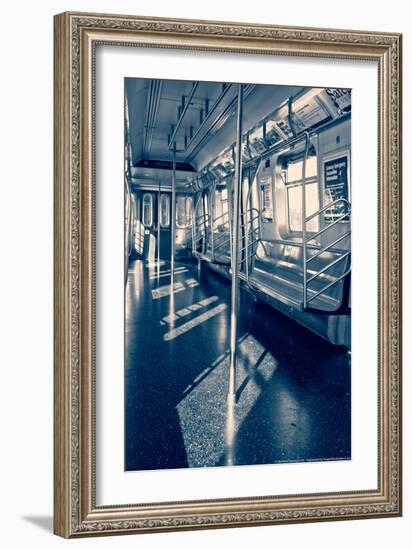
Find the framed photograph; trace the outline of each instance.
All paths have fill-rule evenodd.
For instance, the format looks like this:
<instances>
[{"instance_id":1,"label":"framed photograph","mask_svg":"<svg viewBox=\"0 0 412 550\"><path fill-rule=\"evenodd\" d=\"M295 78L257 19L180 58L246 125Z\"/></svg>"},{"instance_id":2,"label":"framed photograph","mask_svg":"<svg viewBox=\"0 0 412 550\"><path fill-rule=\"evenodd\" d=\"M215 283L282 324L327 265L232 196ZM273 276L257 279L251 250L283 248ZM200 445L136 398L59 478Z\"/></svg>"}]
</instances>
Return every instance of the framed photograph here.
<instances>
[{"instance_id":1,"label":"framed photograph","mask_svg":"<svg viewBox=\"0 0 412 550\"><path fill-rule=\"evenodd\" d=\"M62 537L228 527L401 515L401 39L399 34L64 12L55 17L55 412L54 531Z\"/></svg>"}]
</instances>

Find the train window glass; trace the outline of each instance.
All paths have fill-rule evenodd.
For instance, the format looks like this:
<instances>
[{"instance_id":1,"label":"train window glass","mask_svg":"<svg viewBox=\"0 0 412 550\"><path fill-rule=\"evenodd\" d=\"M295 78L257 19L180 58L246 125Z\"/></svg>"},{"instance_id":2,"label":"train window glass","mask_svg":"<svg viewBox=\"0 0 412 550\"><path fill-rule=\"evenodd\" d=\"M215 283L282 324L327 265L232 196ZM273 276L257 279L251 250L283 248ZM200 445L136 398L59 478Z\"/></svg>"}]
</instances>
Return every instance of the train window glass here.
<instances>
[{"instance_id":1,"label":"train window glass","mask_svg":"<svg viewBox=\"0 0 412 550\"><path fill-rule=\"evenodd\" d=\"M301 185L288 187L288 202L289 224L290 231L302 231L302 192ZM306 183L306 215L309 216L319 209L319 202L318 187L316 183ZM317 217L309 221L306 226L307 231L315 232L319 230L319 221Z\"/></svg>"},{"instance_id":2,"label":"train window glass","mask_svg":"<svg viewBox=\"0 0 412 550\"><path fill-rule=\"evenodd\" d=\"M203 201L202 196L198 196L196 204L196 210L195 212L197 222L203 215Z\"/></svg>"},{"instance_id":3,"label":"train window glass","mask_svg":"<svg viewBox=\"0 0 412 550\"><path fill-rule=\"evenodd\" d=\"M143 217L142 215L143 220L142 220L145 227L151 227L153 223L153 198L151 194L147 193L146 192L143 196Z\"/></svg>"},{"instance_id":4,"label":"train window glass","mask_svg":"<svg viewBox=\"0 0 412 550\"><path fill-rule=\"evenodd\" d=\"M302 231L302 177L303 159L296 161L290 162L283 173L284 180L287 187L287 198L289 225L290 231ZM315 155L307 159L306 166L306 182L305 186L306 192L306 216L309 216L319 209L319 194L317 176L317 159ZM305 230L315 232L319 230L319 218L315 217L307 223Z\"/></svg>"},{"instance_id":5,"label":"train window glass","mask_svg":"<svg viewBox=\"0 0 412 550\"><path fill-rule=\"evenodd\" d=\"M302 178L302 174L303 160L300 160L296 162L291 162L288 164L286 172L287 184L290 185L294 183L300 183ZM317 157L313 156L307 158L306 165L306 179L317 176Z\"/></svg>"},{"instance_id":6,"label":"train window glass","mask_svg":"<svg viewBox=\"0 0 412 550\"><path fill-rule=\"evenodd\" d=\"M192 212L192 198L190 197L186 197L185 200L186 226L191 224Z\"/></svg>"},{"instance_id":7,"label":"train window glass","mask_svg":"<svg viewBox=\"0 0 412 550\"><path fill-rule=\"evenodd\" d=\"M228 192L227 187L223 187L220 193L220 194L222 209L222 211L223 213L228 211Z\"/></svg>"},{"instance_id":8,"label":"train window glass","mask_svg":"<svg viewBox=\"0 0 412 550\"><path fill-rule=\"evenodd\" d=\"M208 198L208 194L207 191L206 191L203 196L204 204L204 209L205 217L207 218L209 214Z\"/></svg>"},{"instance_id":9,"label":"train window glass","mask_svg":"<svg viewBox=\"0 0 412 550\"><path fill-rule=\"evenodd\" d=\"M170 199L169 195L165 194L162 194L160 198L160 226L164 228L169 227L170 223Z\"/></svg>"},{"instance_id":10,"label":"train window glass","mask_svg":"<svg viewBox=\"0 0 412 550\"><path fill-rule=\"evenodd\" d=\"M228 210L227 187L222 187L224 188L216 189L215 198L215 218L221 223L227 222L227 219L225 215Z\"/></svg>"},{"instance_id":11,"label":"train window glass","mask_svg":"<svg viewBox=\"0 0 412 550\"><path fill-rule=\"evenodd\" d=\"M268 222L273 220L273 206L272 185L272 181L271 177L264 177L266 178L261 178L260 182L261 200L262 216L263 220Z\"/></svg>"},{"instance_id":12,"label":"train window glass","mask_svg":"<svg viewBox=\"0 0 412 550\"><path fill-rule=\"evenodd\" d=\"M186 207L186 197L182 195L181 195L177 197L176 204L176 226L179 228L185 228L187 224Z\"/></svg>"},{"instance_id":13,"label":"train window glass","mask_svg":"<svg viewBox=\"0 0 412 550\"><path fill-rule=\"evenodd\" d=\"M214 213L215 219L220 221L221 218L223 213L222 211L221 192L220 190L216 189L215 192L215 199L214 203L215 209Z\"/></svg>"}]
</instances>

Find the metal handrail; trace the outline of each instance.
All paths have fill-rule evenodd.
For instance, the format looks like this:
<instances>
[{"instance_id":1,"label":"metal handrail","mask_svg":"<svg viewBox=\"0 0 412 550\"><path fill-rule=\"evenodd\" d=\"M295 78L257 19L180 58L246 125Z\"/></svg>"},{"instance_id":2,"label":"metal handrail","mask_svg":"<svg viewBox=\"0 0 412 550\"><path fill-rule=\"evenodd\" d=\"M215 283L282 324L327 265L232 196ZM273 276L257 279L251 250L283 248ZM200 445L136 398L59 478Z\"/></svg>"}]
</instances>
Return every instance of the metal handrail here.
<instances>
[{"instance_id":1,"label":"metal handrail","mask_svg":"<svg viewBox=\"0 0 412 550\"><path fill-rule=\"evenodd\" d=\"M215 233L215 237L218 238L224 237L230 232L226 229L225 231L216 231Z\"/></svg>"},{"instance_id":2,"label":"metal handrail","mask_svg":"<svg viewBox=\"0 0 412 550\"><path fill-rule=\"evenodd\" d=\"M201 218L197 219L195 223L196 223L197 226L202 229L203 228L207 228L210 226L209 221L210 221L209 218L205 217L207 218Z\"/></svg>"},{"instance_id":3,"label":"metal handrail","mask_svg":"<svg viewBox=\"0 0 412 550\"><path fill-rule=\"evenodd\" d=\"M194 248L196 244L201 237L206 237L207 230L210 225L209 221L210 217L208 213L205 213L201 215L196 217L195 215L193 224L192 252L195 252ZM197 229L200 225L200 231L202 234L197 237ZM196 208L194 214L196 214L196 210L198 206L200 199L197 202ZM203 225L203 230L202 228Z\"/></svg>"},{"instance_id":4,"label":"metal handrail","mask_svg":"<svg viewBox=\"0 0 412 550\"><path fill-rule=\"evenodd\" d=\"M254 211L256 212L256 215L252 218L248 220L245 221L245 224L252 223L258 219L260 218L261 213L258 209L254 208L251 208L250 210L249 208L247 212Z\"/></svg>"},{"instance_id":5,"label":"metal handrail","mask_svg":"<svg viewBox=\"0 0 412 550\"><path fill-rule=\"evenodd\" d=\"M215 218L212 217L211 222L211 246L212 250L211 253L212 261L214 261L215 255L215 250L216 246L215 241L216 238L219 238L219 234L214 232L215 223L219 220L223 220L226 216L228 217L227 221L222 222L221 224L225 225L229 225L229 214L227 210Z\"/></svg>"},{"instance_id":6,"label":"metal handrail","mask_svg":"<svg viewBox=\"0 0 412 550\"><path fill-rule=\"evenodd\" d=\"M310 220L319 215L333 206L338 203L341 202L345 203L348 207L348 212L350 212L350 206L351 206L348 200L344 198L338 198L319 209L315 212L310 215L310 216L306 217L306 222L310 221Z\"/></svg>"},{"instance_id":7,"label":"metal handrail","mask_svg":"<svg viewBox=\"0 0 412 550\"><path fill-rule=\"evenodd\" d=\"M287 148L291 148L301 141L304 134L300 134L283 141L278 141L274 143L265 151L257 155L251 159L243 163L244 170L259 160L264 160L273 155L279 153ZM350 118L350 113L346 113L337 118L321 125L322 130L326 130L347 119ZM223 180L233 176L234 170L232 169L220 178ZM319 131L319 127L313 128L308 132L310 136L315 136ZM209 166L208 164L205 168L206 171ZM213 161L209 163L211 165Z\"/></svg>"},{"instance_id":8,"label":"metal handrail","mask_svg":"<svg viewBox=\"0 0 412 550\"><path fill-rule=\"evenodd\" d=\"M331 223L322 228L321 230L315 233L309 237L306 241L306 243L307 243L313 240L325 232L338 223L343 219L348 216L349 213L345 213Z\"/></svg>"},{"instance_id":9,"label":"metal handrail","mask_svg":"<svg viewBox=\"0 0 412 550\"><path fill-rule=\"evenodd\" d=\"M220 237L226 237L219 242L219 243L215 244L215 251L218 247L219 248L225 244L230 240L229 236L225 233L224 233L217 235ZM247 245L245 245L245 246L240 248L240 251L244 251L246 248L246 246L249 246L249 247L254 244L260 240L260 237L259 237ZM248 233L253 233L259 230L258 226L254 228L250 229L249 228ZM256 220L258 216L257 216L252 220Z\"/></svg>"},{"instance_id":10,"label":"metal handrail","mask_svg":"<svg viewBox=\"0 0 412 550\"><path fill-rule=\"evenodd\" d=\"M299 248L303 248L303 243L300 241L296 241L285 239L275 239L271 240L272 243L287 246ZM307 245L307 249L310 250L318 250L320 249L320 245L316 244L308 243ZM309 260L311 258L308 258L308 262ZM262 244L263 246L263 242L262 240Z\"/></svg>"},{"instance_id":11,"label":"metal handrail","mask_svg":"<svg viewBox=\"0 0 412 550\"><path fill-rule=\"evenodd\" d=\"M214 249L215 251L220 248L225 244L230 243L230 237L226 235L226 239L221 241L217 244L216 243Z\"/></svg>"},{"instance_id":12,"label":"metal handrail","mask_svg":"<svg viewBox=\"0 0 412 550\"><path fill-rule=\"evenodd\" d=\"M226 234L221 234L226 238L221 239L218 243L215 243L215 250L219 249L220 248L229 242L230 244L230 236Z\"/></svg>"},{"instance_id":13,"label":"metal handrail","mask_svg":"<svg viewBox=\"0 0 412 550\"><path fill-rule=\"evenodd\" d=\"M199 222L199 220L207 220L208 222L210 215L207 213L205 213L195 218L195 220L198 224Z\"/></svg>"},{"instance_id":14,"label":"metal handrail","mask_svg":"<svg viewBox=\"0 0 412 550\"><path fill-rule=\"evenodd\" d=\"M250 242L239 250L242 251L246 250L246 246L248 247L252 246L260 241L260 237L259 237L254 240Z\"/></svg>"},{"instance_id":15,"label":"metal handrail","mask_svg":"<svg viewBox=\"0 0 412 550\"><path fill-rule=\"evenodd\" d=\"M249 232L248 225L250 224L251 229L251 233L257 230L258 232L258 238L253 241L253 245L260 240L261 236L261 213L258 209L254 208L250 208L245 211L244 233L245 237L245 247L241 249L245 251L245 264L246 282L249 286L249 264L250 260L249 253L250 248L249 243ZM256 214L249 219L248 218L248 212L256 212ZM252 186L250 186L248 192L246 204L248 204L248 200L250 196L250 193ZM253 227L252 223L258 219L258 227ZM257 176L258 171L256 171Z\"/></svg>"},{"instance_id":16,"label":"metal handrail","mask_svg":"<svg viewBox=\"0 0 412 550\"><path fill-rule=\"evenodd\" d=\"M226 233L221 233L217 232L213 234L215 239L220 239L220 242L216 243L216 241L214 241L214 251L222 246L228 242L228 241L231 242L230 227L230 222L229 211L226 211L220 215L212 221L212 232L213 230L213 224L218 220L225 217L226 216L228 216L227 225L229 229L228 234ZM231 247L230 245L230 249L231 251Z\"/></svg>"},{"instance_id":17,"label":"metal handrail","mask_svg":"<svg viewBox=\"0 0 412 550\"><path fill-rule=\"evenodd\" d=\"M192 225L191 223L192 229L192 253L195 253L196 231L196 215L198 207L202 198L202 193L200 193L200 194L193 209L192 218Z\"/></svg>"},{"instance_id":18,"label":"metal handrail","mask_svg":"<svg viewBox=\"0 0 412 550\"><path fill-rule=\"evenodd\" d=\"M226 216L228 216L228 223L229 221L229 212L227 211L225 212L224 212L215 218L212 218L212 223L214 223L218 220Z\"/></svg>"},{"instance_id":19,"label":"metal handrail","mask_svg":"<svg viewBox=\"0 0 412 550\"><path fill-rule=\"evenodd\" d=\"M351 267L349 267L344 273L333 281L329 283L323 288L307 299L307 303L313 300L321 294L339 282L343 279L350 273L351 269Z\"/></svg>"},{"instance_id":20,"label":"metal handrail","mask_svg":"<svg viewBox=\"0 0 412 550\"><path fill-rule=\"evenodd\" d=\"M334 247L337 243L351 235L351 234L350 230L339 237L331 243L323 248L322 248L315 254L306 260L306 264L307 264L315 258L319 256L328 250Z\"/></svg>"},{"instance_id":21,"label":"metal handrail","mask_svg":"<svg viewBox=\"0 0 412 550\"><path fill-rule=\"evenodd\" d=\"M210 229L211 227L210 222L210 216L207 212L200 218L203 219L200 223L200 230L202 239L202 254L205 254L206 246L206 241L208 237L208 229L210 233Z\"/></svg>"},{"instance_id":22,"label":"metal handrail","mask_svg":"<svg viewBox=\"0 0 412 550\"><path fill-rule=\"evenodd\" d=\"M310 144L310 136L308 132L304 132L305 143L304 156L302 166L302 186L301 190L302 196L301 195L302 207L302 230L303 254L302 258L303 276L303 306L306 310L307 302L307 275L306 266L307 250L306 227L307 220L306 211L306 167Z\"/></svg>"},{"instance_id":23,"label":"metal handrail","mask_svg":"<svg viewBox=\"0 0 412 550\"><path fill-rule=\"evenodd\" d=\"M310 133L307 131L297 136L295 136L283 143L279 150L279 151L284 148L289 148L293 145L295 145L303 139L305 140L305 144L304 157L302 169L302 230L303 264L304 286L304 307L306 307L306 249L307 245L306 236L306 195L305 191L306 175L306 163L309 151L310 141ZM268 156L269 151L259 157L259 161L253 182L249 187L246 201L246 205L248 205L252 189L254 184L257 180L257 176L262 162ZM245 234L246 264L246 281L248 286L250 286L249 277L249 256L248 233L247 230ZM259 215L259 234L261 237L261 222L260 211L258 211ZM246 214L246 224L248 223L247 216L247 209ZM246 164L247 165L257 160L253 160Z\"/></svg>"},{"instance_id":24,"label":"metal handrail","mask_svg":"<svg viewBox=\"0 0 412 550\"><path fill-rule=\"evenodd\" d=\"M312 276L308 279L307 278L307 283L308 283L315 279L320 275L328 270L339 262L343 259L349 256L352 253L349 251L339 256L339 257L328 264L323 268L318 271Z\"/></svg>"},{"instance_id":25,"label":"metal handrail","mask_svg":"<svg viewBox=\"0 0 412 550\"><path fill-rule=\"evenodd\" d=\"M325 205L309 216L306 216L306 212L303 212L304 208L302 208L302 240L304 253L303 258L303 305L306 310L307 304L336 284L349 274L351 270L350 266L343 274L332 281L313 295L308 297L308 284L327 271L332 267L351 255L351 250L345 252L308 278L307 275L308 265L314 258L318 257L335 246L338 243L344 239L350 237L351 231L347 231L332 242L322 248L309 258L306 255L308 243L327 231L342 220L350 216L351 210L351 206L348 200L344 198L339 198ZM315 233L306 238L306 223L325 212L335 205L340 203L347 206L347 212L343 213L336 219ZM302 179L302 187L304 182Z\"/></svg>"},{"instance_id":26,"label":"metal handrail","mask_svg":"<svg viewBox=\"0 0 412 550\"><path fill-rule=\"evenodd\" d=\"M193 244L198 242L202 238L202 234L198 236L196 235L197 231L197 227L200 226L200 231L206 233L206 232L210 225L209 223L209 214L206 213L193 219L191 223L185 228L186 234L189 230L192 234L192 251L194 252L193 248Z\"/></svg>"},{"instance_id":27,"label":"metal handrail","mask_svg":"<svg viewBox=\"0 0 412 550\"><path fill-rule=\"evenodd\" d=\"M252 182L248 181L249 184L248 191L246 198L245 224L246 227L248 227L248 212L254 208L252 206L248 208L250 201L253 185L257 182L259 170L262 163L262 157L257 166L255 173L254 178ZM245 262L246 282L249 287L249 257L248 234L248 230L245 233L245 256L246 254ZM261 219L260 215L261 213L258 209L254 209L258 214L258 219L259 235L261 235ZM250 170L249 175L250 177Z\"/></svg>"}]
</instances>

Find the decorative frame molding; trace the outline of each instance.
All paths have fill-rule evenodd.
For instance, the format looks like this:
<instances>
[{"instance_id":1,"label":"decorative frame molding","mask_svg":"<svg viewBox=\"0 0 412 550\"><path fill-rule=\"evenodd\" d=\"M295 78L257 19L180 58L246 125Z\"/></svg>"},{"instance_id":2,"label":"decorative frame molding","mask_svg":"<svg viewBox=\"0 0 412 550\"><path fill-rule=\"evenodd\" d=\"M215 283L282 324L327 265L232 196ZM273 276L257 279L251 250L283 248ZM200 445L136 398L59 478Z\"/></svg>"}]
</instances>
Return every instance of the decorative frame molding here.
<instances>
[{"instance_id":1,"label":"decorative frame molding","mask_svg":"<svg viewBox=\"0 0 412 550\"><path fill-rule=\"evenodd\" d=\"M260 525L280 523L395 516L401 515L401 40L401 34L289 27L236 23L77 13L65 13L55 16L55 145L54 187L55 275L54 283L55 303L54 399L55 413L54 436L54 532L66 538L97 534L112 534ZM246 498L117 506L96 506L94 425L95 421L95 234L94 53L97 44L230 52L293 55L314 57L375 60L378 64L379 109L378 178L379 183L378 230L379 293L378 300L379 436L378 440L379 486L377 491Z\"/></svg>"}]
</instances>

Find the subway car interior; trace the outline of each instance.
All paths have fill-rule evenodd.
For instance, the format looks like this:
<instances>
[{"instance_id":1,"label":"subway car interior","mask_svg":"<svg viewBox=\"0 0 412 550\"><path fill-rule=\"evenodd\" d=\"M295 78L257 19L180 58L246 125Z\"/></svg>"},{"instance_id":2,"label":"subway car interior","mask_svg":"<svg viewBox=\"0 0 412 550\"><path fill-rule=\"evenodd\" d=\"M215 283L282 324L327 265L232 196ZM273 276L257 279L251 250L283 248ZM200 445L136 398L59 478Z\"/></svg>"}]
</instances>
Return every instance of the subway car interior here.
<instances>
[{"instance_id":1,"label":"subway car interior","mask_svg":"<svg viewBox=\"0 0 412 550\"><path fill-rule=\"evenodd\" d=\"M251 465L351 459L351 204L351 91L347 89L127 78L125 86L125 470Z\"/></svg>"}]
</instances>

